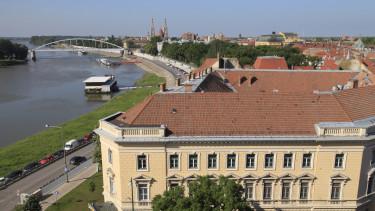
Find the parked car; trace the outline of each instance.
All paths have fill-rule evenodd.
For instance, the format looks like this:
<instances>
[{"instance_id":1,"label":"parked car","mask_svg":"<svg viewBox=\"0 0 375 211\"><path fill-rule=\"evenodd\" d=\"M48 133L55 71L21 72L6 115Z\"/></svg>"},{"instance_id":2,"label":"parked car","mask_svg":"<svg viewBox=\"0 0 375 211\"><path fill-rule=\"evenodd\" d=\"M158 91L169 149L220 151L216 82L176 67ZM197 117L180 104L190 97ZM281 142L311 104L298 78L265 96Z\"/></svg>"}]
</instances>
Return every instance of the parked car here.
<instances>
[{"instance_id":1,"label":"parked car","mask_svg":"<svg viewBox=\"0 0 375 211\"><path fill-rule=\"evenodd\" d=\"M63 150L59 150L52 154L52 156L56 159L62 158L64 155L64 150L62 149Z\"/></svg>"},{"instance_id":2,"label":"parked car","mask_svg":"<svg viewBox=\"0 0 375 211\"><path fill-rule=\"evenodd\" d=\"M87 142L92 140L90 139L92 139L94 134L93 133L90 133L86 134L83 138L84 141Z\"/></svg>"},{"instance_id":3,"label":"parked car","mask_svg":"<svg viewBox=\"0 0 375 211\"><path fill-rule=\"evenodd\" d=\"M10 173L6 176L5 177L5 183L7 183L16 179L21 176L22 176L23 172L22 170L16 170Z\"/></svg>"},{"instance_id":4,"label":"parked car","mask_svg":"<svg viewBox=\"0 0 375 211\"><path fill-rule=\"evenodd\" d=\"M65 143L65 145L64 150L67 151L71 150L79 146L79 141L75 139L73 139Z\"/></svg>"},{"instance_id":5,"label":"parked car","mask_svg":"<svg viewBox=\"0 0 375 211\"><path fill-rule=\"evenodd\" d=\"M75 156L70 159L70 164L74 165L78 165L87 160L86 157L82 156Z\"/></svg>"},{"instance_id":6,"label":"parked car","mask_svg":"<svg viewBox=\"0 0 375 211\"><path fill-rule=\"evenodd\" d=\"M0 177L0 186L2 186L6 184L6 181L5 177Z\"/></svg>"},{"instance_id":7,"label":"parked car","mask_svg":"<svg viewBox=\"0 0 375 211\"><path fill-rule=\"evenodd\" d=\"M55 158L51 155L49 155L43 158L44 159L39 160L39 163L40 165L44 165L53 160Z\"/></svg>"},{"instance_id":8,"label":"parked car","mask_svg":"<svg viewBox=\"0 0 375 211\"><path fill-rule=\"evenodd\" d=\"M38 162L33 162L28 164L23 168L23 172L24 174L30 172L35 169L39 167L40 165L40 163Z\"/></svg>"}]
</instances>

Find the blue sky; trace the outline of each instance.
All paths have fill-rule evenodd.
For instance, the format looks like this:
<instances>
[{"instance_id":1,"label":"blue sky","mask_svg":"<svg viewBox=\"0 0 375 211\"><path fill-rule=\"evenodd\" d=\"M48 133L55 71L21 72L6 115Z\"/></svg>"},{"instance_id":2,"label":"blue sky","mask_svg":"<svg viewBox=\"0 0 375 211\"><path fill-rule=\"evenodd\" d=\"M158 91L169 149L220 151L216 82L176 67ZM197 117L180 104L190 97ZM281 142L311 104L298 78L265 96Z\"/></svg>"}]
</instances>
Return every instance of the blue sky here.
<instances>
[{"instance_id":1,"label":"blue sky","mask_svg":"<svg viewBox=\"0 0 375 211\"><path fill-rule=\"evenodd\" d=\"M201 35L221 32L229 36L236 36L240 33L245 36L254 36L275 31L293 31L305 36L360 35L375 35L375 10L375 0L248 0L191 0L187 1L173 0L46 0L0 0L0 36L62 35L146 35L150 27L151 18L154 17L158 28L167 17L170 34L177 35L187 31L195 32Z\"/></svg>"}]
</instances>

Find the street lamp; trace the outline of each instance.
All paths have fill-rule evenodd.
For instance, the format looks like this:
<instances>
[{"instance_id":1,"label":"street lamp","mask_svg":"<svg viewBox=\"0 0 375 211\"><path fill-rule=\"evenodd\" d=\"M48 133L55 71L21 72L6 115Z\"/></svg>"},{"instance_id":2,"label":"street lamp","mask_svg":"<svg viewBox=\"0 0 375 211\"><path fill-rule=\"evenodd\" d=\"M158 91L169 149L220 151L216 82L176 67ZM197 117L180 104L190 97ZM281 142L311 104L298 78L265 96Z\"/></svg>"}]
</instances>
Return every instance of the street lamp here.
<instances>
[{"instance_id":1,"label":"street lamp","mask_svg":"<svg viewBox=\"0 0 375 211\"><path fill-rule=\"evenodd\" d=\"M67 164L66 156L65 143L63 148L64 154L64 164L65 162L64 172L66 176L66 182L69 183L68 173L68 169ZM50 124L45 124L45 127L48 128L55 128L60 129L61 140L64 141L63 134L63 128L59 126L49 125Z\"/></svg>"}]
</instances>

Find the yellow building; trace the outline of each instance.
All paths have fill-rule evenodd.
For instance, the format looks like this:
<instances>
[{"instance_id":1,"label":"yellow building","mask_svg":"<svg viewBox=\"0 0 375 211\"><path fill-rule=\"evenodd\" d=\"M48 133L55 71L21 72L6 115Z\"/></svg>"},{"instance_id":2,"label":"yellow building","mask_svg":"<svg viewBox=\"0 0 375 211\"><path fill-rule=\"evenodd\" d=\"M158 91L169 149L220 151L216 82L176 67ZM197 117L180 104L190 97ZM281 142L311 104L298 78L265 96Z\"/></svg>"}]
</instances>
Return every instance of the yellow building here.
<instances>
[{"instance_id":1,"label":"yellow building","mask_svg":"<svg viewBox=\"0 0 375 211\"><path fill-rule=\"evenodd\" d=\"M287 210L300 211L311 210L370 211L375 210L373 199L375 186L374 178L375 164L375 87L371 86L331 93L295 93L267 92L247 93L241 92L219 93L215 92L195 93L175 93L161 92L150 97L146 100L128 111L114 114L99 121L100 125L96 132L100 136L103 166L104 198L106 202L111 202L120 210L131 210L132 205L139 210L150 210L153 197L176 185L181 185L187 187L187 183L196 179L198 175L209 175L214 179L221 175L231 178L244 186L246 198L251 206L257 210Z\"/></svg>"},{"instance_id":2,"label":"yellow building","mask_svg":"<svg viewBox=\"0 0 375 211\"><path fill-rule=\"evenodd\" d=\"M283 40L284 44L289 44L302 42L302 40L297 36L299 35L295 33L285 32L279 32L279 36L280 35L282 36L284 41Z\"/></svg>"}]
</instances>

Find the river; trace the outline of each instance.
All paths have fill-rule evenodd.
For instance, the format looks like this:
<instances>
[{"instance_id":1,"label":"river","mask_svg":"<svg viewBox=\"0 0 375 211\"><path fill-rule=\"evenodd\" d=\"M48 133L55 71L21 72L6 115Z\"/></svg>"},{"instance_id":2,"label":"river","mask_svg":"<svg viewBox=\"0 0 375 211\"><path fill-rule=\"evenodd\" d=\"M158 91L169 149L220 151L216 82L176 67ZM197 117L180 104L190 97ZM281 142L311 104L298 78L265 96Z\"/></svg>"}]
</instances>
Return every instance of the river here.
<instances>
[{"instance_id":1,"label":"river","mask_svg":"<svg viewBox=\"0 0 375 211\"><path fill-rule=\"evenodd\" d=\"M138 67L131 64L118 66L114 68L109 68L98 64L95 59L101 56L95 55L91 55L79 56L75 53L69 52L41 52L37 54L37 62L30 61L26 64L0 68L0 148L13 143L19 140L40 131L45 130L44 125L47 123L52 125L61 123L79 116L92 110L101 105L104 101L94 101L87 99L84 93L84 86L82 81L90 76L96 75L113 74L116 76L119 86L132 86L136 80L143 76L144 71ZM29 48L34 47L27 43Z\"/></svg>"}]
</instances>

